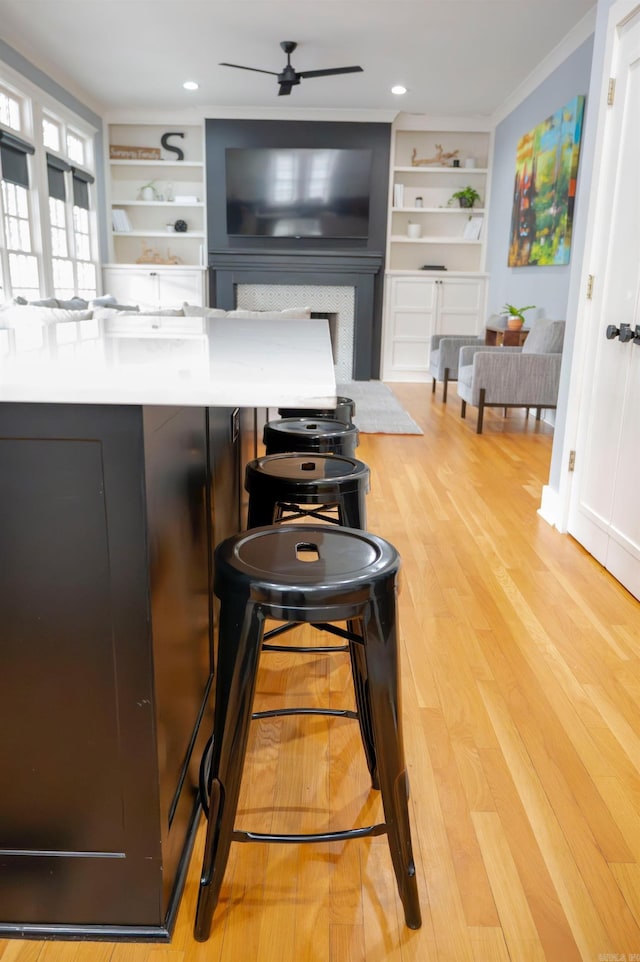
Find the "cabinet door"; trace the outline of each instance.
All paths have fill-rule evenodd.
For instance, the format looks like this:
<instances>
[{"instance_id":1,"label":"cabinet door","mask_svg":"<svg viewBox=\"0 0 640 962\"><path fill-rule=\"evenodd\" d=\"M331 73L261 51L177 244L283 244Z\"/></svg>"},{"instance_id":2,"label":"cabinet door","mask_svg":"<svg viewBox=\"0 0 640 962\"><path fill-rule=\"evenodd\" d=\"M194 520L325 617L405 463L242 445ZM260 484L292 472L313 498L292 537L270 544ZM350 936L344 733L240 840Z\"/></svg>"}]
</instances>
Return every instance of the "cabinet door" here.
<instances>
[{"instance_id":1,"label":"cabinet door","mask_svg":"<svg viewBox=\"0 0 640 962\"><path fill-rule=\"evenodd\" d=\"M434 330L437 299L436 281L431 278L409 277L393 277L390 284L385 323L383 378L391 380L421 381L428 378L430 337Z\"/></svg>"},{"instance_id":2,"label":"cabinet door","mask_svg":"<svg viewBox=\"0 0 640 962\"><path fill-rule=\"evenodd\" d=\"M145 310L152 309L158 306L158 293L157 272L153 270L137 270L133 271L114 268L105 268L103 272L103 282L105 294L113 295L120 304L136 305Z\"/></svg>"},{"instance_id":3,"label":"cabinet door","mask_svg":"<svg viewBox=\"0 0 640 962\"><path fill-rule=\"evenodd\" d=\"M114 295L119 303L139 306L140 310L147 311L169 308L181 308L185 302L197 306L204 305L204 273L201 269L165 270L155 267L151 269L140 268L135 270L119 268L105 268L103 275L105 292Z\"/></svg>"},{"instance_id":4,"label":"cabinet door","mask_svg":"<svg viewBox=\"0 0 640 962\"><path fill-rule=\"evenodd\" d=\"M192 305L200 306L204 305L203 288L203 272L199 270L178 270L174 271L158 272L160 307L181 307L186 302Z\"/></svg>"},{"instance_id":5,"label":"cabinet door","mask_svg":"<svg viewBox=\"0 0 640 962\"><path fill-rule=\"evenodd\" d=\"M148 599L149 584L140 413L136 405L0 404L0 609L3 617L0 659L0 746L3 782L0 797L0 847L3 851L0 875L0 927L17 933L23 925L77 927L86 935L98 926L160 926L164 920L162 887L177 876L166 871L160 838L169 813L160 819L155 687L153 682ZM184 693L176 686L172 704L180 705Z\"/></svg>"},{"instance_id":6,"label":"cabinet door","mask_svg":"<svg viewBox=\"0 0 640 962\"><path fill-rule=\"evenodd\" d=\"M483 278L444 278L438 281L438 304L436 332L442 334L475 335L482 330L485 318L485 296L486 284Z\"/></svg>"}]
</instances>

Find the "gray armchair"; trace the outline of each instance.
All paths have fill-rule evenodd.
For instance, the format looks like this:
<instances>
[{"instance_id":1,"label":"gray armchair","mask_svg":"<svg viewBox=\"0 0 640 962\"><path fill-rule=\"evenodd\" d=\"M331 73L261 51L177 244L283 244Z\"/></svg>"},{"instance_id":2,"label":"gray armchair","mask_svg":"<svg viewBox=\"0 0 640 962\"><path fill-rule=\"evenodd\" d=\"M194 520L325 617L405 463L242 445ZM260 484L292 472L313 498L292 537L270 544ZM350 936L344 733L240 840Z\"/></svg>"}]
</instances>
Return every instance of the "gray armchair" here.
<instances>
[{"instance_id":1,"label":"gray armchair","mask_svg":"<svg viewBox=\"0 0 640 962\"><path fill-rule=\"evenodd\" d=\"M477 434L482 433L484 409L488 407L515 407L536 408L538 420L542 409L555 409L557 402L565 322L541 319L535 322L523 346L517 348L464 346L460 351L458 374L458 395L461 399L461 417L465 417L467 403L478 407Z\"/></svg>"},{"instance_id":2,"label":"gray armchair","mask_svg":"<svg viewBox=\"0 0 640 962\"><path fill-rule=\"evenodd\" d=\"M443 382L443 390L442 401L446 404L448 382L458 380L458 366L460 350L462 346L481 346L485 339L475 336L435 334L431 336L430 351L430 365L429 370L432 377L432 393L435 393L437 381Z\"/></svg>"}]
</instances>

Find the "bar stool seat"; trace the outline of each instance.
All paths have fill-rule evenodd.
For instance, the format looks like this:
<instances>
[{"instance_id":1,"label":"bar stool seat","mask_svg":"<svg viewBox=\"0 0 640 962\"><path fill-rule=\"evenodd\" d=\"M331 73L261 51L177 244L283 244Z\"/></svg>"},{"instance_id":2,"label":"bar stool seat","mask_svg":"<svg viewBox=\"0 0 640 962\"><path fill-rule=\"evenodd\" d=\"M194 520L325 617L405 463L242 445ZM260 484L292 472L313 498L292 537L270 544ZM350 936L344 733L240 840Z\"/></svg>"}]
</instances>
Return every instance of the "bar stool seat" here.
<instances>
[{"instance_id":1,"label":"bar stool seat","mask_svg":"<svg viewBox=\"0 0 640 962\"><path fill-rule=\"evenodd\" d=\"M400 707L396 597L400 558L393 545L365 531L319 524L263 526L228 538L216 547L214 589L220 604L213 747L207 785L210 802L203 863L195 921L195 936L198 941L207 940L232 841L297 843L340 840L386 834L407 926L418 929L421 919L409 824L408 781L404 756ZM237 831L234 826L251 718L293 713L346 715L359 720L373 786L380 788L385 821L362 828L308 834L282 835ZM358 713L329 709L284 709L253 715L253 701L266 618L306 624L345 637L358 655L351 661ZM348 622L345 630L334 623Z\"/></svg>"},{"instance_id":2,"label":"bar stool seat","mask_svg":"<svg viewBox=\"0 0 640 962\"><path fill-rule=\"evenodd\" d=\"M269 421L264 425L263 438L267 454L301 452L312 451L322 453L334 453L353 457L359 440L359 432L354 424L347 424L333 419L313 418L287 418Z\"/></svg>"},{"instance_id":3,"label":"bar stool seat","mask_svg":"<svg viewBox=\"0 0 640 962\"><path fill-rule=\"evenodd\" d=\"M278 453L257 458L247 463L245 470L245 489L249 494L247 527L251 528L306 518L313 518L352 528L366 528L366 495L369 491L370 469L364 462L343 455L315 453L302 454L292 453Z\"/></svg>"},{"instance_id":4,"label":"bar stool seat","mask_svg":"<svg viewBox=\"0 0 640 962\"><path fill-rule=\"evenodd\" d=\"M283 418L287 418L292 417L296 418L331 419L339 421L346 424L352 423L356 409L355 400L344 396L338 396L335 408L318 408L314 409L292 408L278 408L278 414Z\"/></svg>"}]
</instances>

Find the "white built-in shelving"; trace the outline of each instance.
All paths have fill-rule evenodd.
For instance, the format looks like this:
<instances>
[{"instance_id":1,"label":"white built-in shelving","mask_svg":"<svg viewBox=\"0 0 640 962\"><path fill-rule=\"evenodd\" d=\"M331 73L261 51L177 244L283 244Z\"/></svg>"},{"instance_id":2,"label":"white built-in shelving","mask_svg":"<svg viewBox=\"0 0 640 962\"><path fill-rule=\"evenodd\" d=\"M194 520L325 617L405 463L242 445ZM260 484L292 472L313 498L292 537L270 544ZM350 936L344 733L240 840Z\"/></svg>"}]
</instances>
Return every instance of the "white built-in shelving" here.
<instances>
[{"instance_id":1,"label":"white built-in shelving","mask_svg":"<svg viewBox=\"0 0 640 962\"><path fill-rule=\"evenodd\" d=\"M149 277L153 276L159 299L168 288L175 296L171 304L155 303L151 306L171 306L180 295L180 282L185 279L184 300L193 300L197 290L199 304L204 300L204 267L206 260L206 207L204 151L204 129L202 123L127 121L109 123L107 154L112 225L109 264L105 266L103 277L105 290L128 302L132 298L147 307L150 294ZM157 159L118 158L113 156L112 146L123 148L151 148L160 154ZM152 199L145 199L142 188L152 184ZM166 148L161 142L164 133L173 133ZM187 229L175 230L176 222L183 222ZM184 156L181 160L171 147L178 147ZM136 299L136 278L139 269L139 295Z\"/></svg>"},{"instance_id":2,"label":"white built-in shelving","mask_svg":"<svg viewBox=\"0 0 640 962\"><path fill-rule=\"evenodd\" d=\"M485 243L487 233L488 193L492 146L492 135L489 126L474 119L454 118L430 118L419 115L400 114L394 123L392 135L387 241L382 363L382 377L391 380L428 380L431 334L480 332L484 326L486 302ZM472 208L463 208L451 195L468 186L474 187L480 198Z\"/></svg>"}]
</instances>

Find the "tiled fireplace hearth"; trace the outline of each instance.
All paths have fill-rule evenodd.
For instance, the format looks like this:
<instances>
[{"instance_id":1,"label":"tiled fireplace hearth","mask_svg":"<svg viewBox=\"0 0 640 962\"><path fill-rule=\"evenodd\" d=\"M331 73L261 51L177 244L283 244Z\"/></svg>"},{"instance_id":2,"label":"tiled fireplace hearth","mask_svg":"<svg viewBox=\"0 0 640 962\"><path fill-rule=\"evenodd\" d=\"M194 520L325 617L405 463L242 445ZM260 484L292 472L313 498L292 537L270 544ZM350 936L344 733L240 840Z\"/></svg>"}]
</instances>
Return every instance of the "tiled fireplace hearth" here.
<instances>
[{"instance_id":1,"label":"tiled fireplace hearth","mask_svg":"<svg viewBox=\"0 0 640 962\"><path fill-rule=\"evenodd\" d=\"M331 317L332 336L337 381L364 380L378 376L381 297L380 283L382 260L381 255L364 252L229 251L211 251L209 258L210 305L229 309L237 307L253 310L278 310L290 307L309 307L314 314Z\"/></svg>"},{"instance_id":2,"label":"tiled fireplace hearth","mask_svg":"<svg viewBox=\"0 0 640 962\"><path fill-rule=\"evenodd\" d=\"M236 307L251 310L273 311L299 307L310 307L313 316L326 316L329 320L334 356L336 380L342 382L351 380L353 367L354 317L355 287L340 287L312 285L284 285L275 283L264 285L239 284L236 289Z\"/></svg>"}]
</instances>

